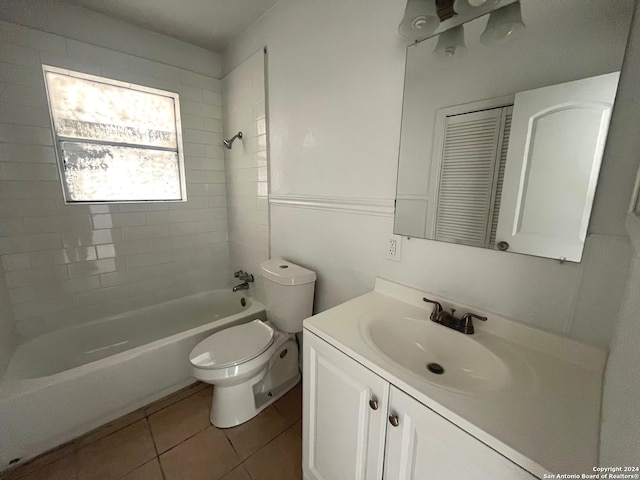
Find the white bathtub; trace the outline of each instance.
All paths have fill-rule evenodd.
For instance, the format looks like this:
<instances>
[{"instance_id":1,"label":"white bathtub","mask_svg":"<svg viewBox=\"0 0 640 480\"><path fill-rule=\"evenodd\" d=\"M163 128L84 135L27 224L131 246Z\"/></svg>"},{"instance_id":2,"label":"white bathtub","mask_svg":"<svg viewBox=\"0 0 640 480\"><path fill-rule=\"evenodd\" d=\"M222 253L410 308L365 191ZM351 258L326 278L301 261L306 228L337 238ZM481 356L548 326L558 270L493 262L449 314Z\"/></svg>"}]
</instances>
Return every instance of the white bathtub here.
<instances>
[{"instance_id":1,"label":"white bathtub","mask_svg":"<svg viewBox=\"0 0 640 480\"><path fill-rule=\"evenodd\" d=\"M218 290L170 301L106 319L48 333L28 341L17 348L0 386L0 471L4 470L12 459L20 458L20 463L193 382L188 361L189 352L200 341L217 330L257 318L266 319L263 305L245 295L224 290Z\"/></svg>"}]
</instances>

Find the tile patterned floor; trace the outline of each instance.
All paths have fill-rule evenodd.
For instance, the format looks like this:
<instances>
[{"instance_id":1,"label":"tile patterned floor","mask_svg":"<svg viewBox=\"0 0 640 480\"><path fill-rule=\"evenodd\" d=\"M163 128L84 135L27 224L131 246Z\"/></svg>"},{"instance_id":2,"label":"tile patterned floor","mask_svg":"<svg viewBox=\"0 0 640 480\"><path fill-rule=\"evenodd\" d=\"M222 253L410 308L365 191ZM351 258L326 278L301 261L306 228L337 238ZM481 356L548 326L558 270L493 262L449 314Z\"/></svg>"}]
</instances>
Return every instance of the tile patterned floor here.
<instances>
[{"instance_id":1,"label":"tile patterned floor","mask_svg":"<svg viewBox=\"0 0 640 480\"><path fill-rule=\"evenodd\" d=\"M212 391L209 385L197 383L105 425L4 475L0 474L0 480L267 480L298 480L302 479L301 456L301 423L302 405L300 384L249 422L230 429L218 429L210 425L208 418Z\"/></svg>"}]
</instances>

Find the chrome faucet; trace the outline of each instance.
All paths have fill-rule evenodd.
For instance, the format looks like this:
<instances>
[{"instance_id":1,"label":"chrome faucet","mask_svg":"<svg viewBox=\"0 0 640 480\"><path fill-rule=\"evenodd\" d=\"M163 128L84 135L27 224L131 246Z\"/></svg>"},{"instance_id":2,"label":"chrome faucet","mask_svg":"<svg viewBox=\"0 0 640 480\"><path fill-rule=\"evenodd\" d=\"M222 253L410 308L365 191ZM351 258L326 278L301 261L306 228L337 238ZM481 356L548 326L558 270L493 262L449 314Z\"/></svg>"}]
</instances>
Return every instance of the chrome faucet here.
<instances>
[{"instance_id":1,"label":"chrome faucet","mask_svg":"<svg viewBox=\"0 0 640 480\"><path fill-rule=\"evenodd\" d=\"M460 318L454 317L455 309L451 308L451 313L444 311L441 304L439 302L423 298L424 302L435 304L430 317L432 321L466 334L474 334L473 318L483 321L487 321L487 318L473 313L466 313Z\"/></svg>"},{"instance_id":2,"label":"chrome faucet","mask_svg":"<svg viewBox=\"0 0 640 480\"><path fill-rule=\"evenodd\" d=\"M246 282L244 282L240 284L233 287L231 291L236 292L240 290L248 290L249 288L249 284Z\"/></svg>"},{"instance_id":3,"label":"chrome faucet","mask_svg":"<svg viewBox=\"0 0 640 480\"><path fill-rule=\"evenodd\" d=\"M254 282L254 276L246 272L239 270L234 273L234 277L244 282L233 287L232 292L236 292L240 290L249 290L249 282Z\"/></svg>"}]
</instances>

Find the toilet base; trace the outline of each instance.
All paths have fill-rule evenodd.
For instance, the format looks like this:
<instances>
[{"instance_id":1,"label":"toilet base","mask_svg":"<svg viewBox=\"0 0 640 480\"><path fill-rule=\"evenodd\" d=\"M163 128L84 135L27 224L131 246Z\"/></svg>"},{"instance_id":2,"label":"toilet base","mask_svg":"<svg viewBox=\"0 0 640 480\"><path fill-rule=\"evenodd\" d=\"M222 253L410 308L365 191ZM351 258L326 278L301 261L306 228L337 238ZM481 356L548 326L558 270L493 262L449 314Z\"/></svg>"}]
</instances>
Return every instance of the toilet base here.
<instances>
[{"instance_id":1,"label":"toilet base","mask_svg":"<svg viewBox=\"0 0 640 480\"><path fill-rule=\"evenodd\" d=\"M290 338L276 349L265 369L241 384L229 386L214 385L210 418L210 423L219 428L230 428L248 421L281 397L298 383L301 377L298 366L298 348L294 338Z\"/></svg>"}]
</instances>

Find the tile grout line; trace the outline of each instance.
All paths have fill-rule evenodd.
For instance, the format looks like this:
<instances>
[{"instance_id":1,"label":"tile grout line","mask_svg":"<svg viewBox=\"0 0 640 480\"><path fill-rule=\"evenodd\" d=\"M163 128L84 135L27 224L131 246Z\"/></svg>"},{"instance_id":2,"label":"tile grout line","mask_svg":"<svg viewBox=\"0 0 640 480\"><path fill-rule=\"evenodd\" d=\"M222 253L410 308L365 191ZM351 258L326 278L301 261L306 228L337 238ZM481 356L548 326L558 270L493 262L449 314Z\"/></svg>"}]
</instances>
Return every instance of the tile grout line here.
<instances>
[{"instance_id":1,"label":"tile grout line","mask_svg":"<svg viewBox=\"0 0 640 480\"><path fill-rule=\"evenodd\" d=\"M185 442L189 440L195 436L201 433L209 428L217 428L210 424L209 425L186 438L182 440L178 443L169 448L161 453L158 454L158 458L163 455L174 449ZM154 446L155 444L155 437L154 439Z\"/></svg>"},{"instance_id":2,"label":"tile grout line","mask_svg":"<svg viewBox=\"0 0 640 480\"><path fill-rule=\"evenodd\" d=\"M249 480L253 480L253 477L249 471L244 465L245 461L244 461L238 466L241 467L244 472L246 473L249 478Z\"/></svg>"},{"instance_id":3,"label":"tile grout line","mask_svg":"<svg viewBox=\"0 0 640 480\"><path fill-rule=\"evenodd\" d=\"M161 461L160 463L160 458L154 435L152 430L150 421L149 420L149 416L145 416L145 418L154 448L155 454L155 459L158 463L163 480L166 480L166 478L164 470Z\"/></svg>"},{"instance_id":4,"label":"tile grout line","mask_svg":"<svg viewBox=\"0 0 640 480\"><path fill-rule=\"evenodd\" d=\"M243 464L253 457L270 444L293 428L293 426L298 422L297 420L294 424L289 426L284 430L277 435L272 439L266 443L261 447L242 461Z\"/></svg>"},{"instance_id":5,"label":"tile grout line","mask_svg":"<svg viewBox=\"0 0 640 480\"><path fill-rule=\"evenodd\" d=\"M137 465L119 477L119 480L120 480L128 475L137 469L151 462L158 457L156 456ZM153 436L151 432L150 425L146 416L141 419L137 421L144 421L147 427L147 430L152 440L152 444L154 444L154 451L156 451L154 442L153 441Z\"/></svg>"}]
</instances>

